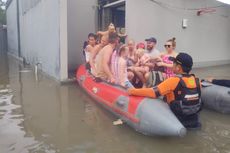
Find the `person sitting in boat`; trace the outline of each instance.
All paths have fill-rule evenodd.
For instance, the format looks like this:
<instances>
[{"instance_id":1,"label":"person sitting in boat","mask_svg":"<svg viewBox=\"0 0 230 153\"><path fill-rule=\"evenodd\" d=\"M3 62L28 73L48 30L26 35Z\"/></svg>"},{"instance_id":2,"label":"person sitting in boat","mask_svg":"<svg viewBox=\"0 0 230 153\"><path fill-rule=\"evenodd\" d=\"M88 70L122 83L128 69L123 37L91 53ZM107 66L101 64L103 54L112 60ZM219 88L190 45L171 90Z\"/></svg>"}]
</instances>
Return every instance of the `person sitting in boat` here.
<instances>
[{"instance_id":1,"label":"person sitting in boat","mask_svg":"<svg viewBox=\"0 0 230 153\"><path fill-rule=\"evenodd\" d=\"M90 58L90 53L91 53L93 49L96 44L97 36L95 34L91 33L88 35L88 41L86 46L84 50L85 54L85 59L87 64L88 63Z\"/></svg>"},{"instance_id":2,"label":"person sitting in boat","mask_svg":"<svg viewBox=\"0 0 230 153\"><path fill-rule=\"evenodd\" d=\"M157 86L150 88L135 89L134 88L128 90L129 95L144 96L152 98L156 98L160 96L165 96L165 100L169 105L172 111L181 122L186 128L197 128L201 126L198 116L198 112L200 111L202 106L200 98L201 94L201 88L199 79L192 74L190 74L193 64L193 60L191 56L185 53L179 53L173 60L173 70L176 76L168 78Z\"/></svg>"},{"instance_id":3,"label":"person sitting in boat","mask_svg":"<svg viewBox=\"0 0 230 153\"><path fill-rule=\"evenodd\" d=\"M173 67L173 63L170 59L170 57L174 57L174 58L179 54L175 51L176 45L176 38L171 38L173 39L169 39L164 46L166 49L166 51L162 53L161 53L160 57L161 55L162 60L161 62L157 62L157 66L162 67L164 67L164 76L166 80L167 78L175 76L175 75L172 69Z\"/></svg>"},{"instance_id":4,"label":"person sitting in boat","mask_svg":"<svg viewBox=\"0 0 230 153\"><path fill-rule=\"evenodd\" d=\"M111 83L115 83L115 79L112 72L110 68L111 62L111 60L110 60L114 50L119 42L118 43L119 38L117 34L118 33L109 33L109 44L104 47L98 54L96 60L96 66L97 72L96 77L98 77L102 79L103 80L107 81Z\"/></svg>"},{"instance_id":5,"label":"person sitting in boat","mask_svg":"<svg viewBox=\"0 0 230 153\"><path fill-rule=\"evenodd\" d=\"M95 61L98 54L102 49L102 48L108 44L108 38L105 34L105 36L102 36L99 44L96 45L91 52L90 57L90 62L91 72L94 76L95 75L97 74L97 70L95 66Z\"/></svg>"},{"instance_id":6,"label":"person sitting in boat","mask_svg":"<svg viewBox=\"0 0 230 153\"><path fill-rule=\"evenodd\" d=\"M175 38L171 38L173 39L169 39L164 46L165 46L166 50L166 51L161 53L159 58L158 56L151 60L154 60L156 64L153 70L145 75L147 82L147 87L152 87L159 84L160 83L164 80L170 77L176 76L175 75L172 69L173 65L173 61L170 60L170 57L176 57L178 53L176 51L175 53L176 43ZM157 77L158 76L160 77Z\"/></svg>"},{"instance_id":7,"label":"person sitting in boat","mask_svg":"<svg viewBox=\"0 0 230 153\"><path fill-rule=\"evenodd\" d=\"M116 69L117 73L117 83L122 86L126 88L133 88L133 87L132 83L128 80L127 63L127 59L129 51L129 49L126 45L122 45L119 50L118 52L117 71Z\"/></svg>"},{"instance_id":8,"label":"person sitting in boat","mask_svg":"<svg viewBox=\"0 0 230 153\"><path fill-rule=\"evenodd\" d=\"M155 64L156 63L152 62L154 60L150 60L151 59L153 59L159 57L160 53L155 47L157 43L157 42L156 38L152 37L151 37L147 39L145 39L147 45L146 46L145 54L146 54L151 58L149 58L149 61L145 62L145 66L149 67L150 70L154 68ZM136 75L141 81L143 85L144 88L146 85L146 80L147 76L145 76L149 74L148 73L147 71L143 76L143 73L141 69L135 69L135 73Z\"/></svg>"},{"instance_id":9,"label":"person sitting in boat","mask_svg":"<svg viewBox=\"0 0 230 153\"><path fill-rule=\"evenodd\" d=\"M97 38L95 34L91 33L88 35L88 41L87 45L84 50L85 54L86 66L86 68L90 70L90 55L93 49L96 44L96 40Z\"/></svg>"},{"instance_id":10,"label":"person sitting in boat","mask_svg":"<svg viewBox=\"0 0 230 153\"><path fill-rule=\"evenodd\" d=\"M127 64L128 67L133 66L137 63L138 60L136 55L135 42L134 40L129 40L127 44L128 48L128 51Z\"/></svg>"},{"instance_id":11,"label":"person sitting in boat","mask_svg":"<svg viewBox=\"0 0 230 153\"><path fill-rule=\"evenodd\" d=\"M215 79L211 77L208 78L204 80L214 84L226 87L230 87L230 80L222 79Z\"/></svg>"},{"instance_id":12,"label":"person sitting in boat","mask_svg":"<svg viewBox=\"0 0 230 153\"><path fill-rule=\"evenodd\" d=\"M144 87L145 84L145 79L143 79L147 72L148 73L150 69L150 68L148 64L150 63L148 63L150 59L150 58L149 54L145 53L145 50L141 48L139 48L136 52L136 53L138 57L138 62L136 63L136 67L134 67L134 71L137 72L138 72L142 73L142 77L140 77L141 83L142 81ZM139 76L139 73L138 74Z\"/></svg>"},{"instance_id":13,"label":"person sitting in boat","mask_svg":"<svg viewBox=\"0 0 230 153\"><path fill-rule=\"evenodd\" d=\"M128 76L128 80L131 81L133 80L135 75L134 76L134 72L133 68L137 62L138 60L138 58L136 52L135 45L135 41L131 39L132 40L129 40L127 44L129 51L127 59L127 64Z\"/></svg>"}]
</instances>

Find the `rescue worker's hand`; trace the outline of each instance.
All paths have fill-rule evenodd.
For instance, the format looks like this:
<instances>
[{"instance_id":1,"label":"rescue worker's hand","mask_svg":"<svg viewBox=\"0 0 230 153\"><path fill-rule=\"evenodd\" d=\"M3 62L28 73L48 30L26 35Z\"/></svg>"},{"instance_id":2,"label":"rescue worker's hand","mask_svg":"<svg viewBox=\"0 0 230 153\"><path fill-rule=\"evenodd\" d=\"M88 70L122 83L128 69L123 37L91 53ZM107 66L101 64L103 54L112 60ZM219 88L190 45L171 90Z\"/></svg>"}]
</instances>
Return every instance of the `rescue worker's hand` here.
<instances>
[{"instance_id":1,"label":"rescue worker's hand","mask_svg":"<svg viewBox=\"0 0 230 153\"><path fill-rule=\"evenodd\" d=\"M135 88L129 88L127 91L129 95L133 95L134 91L135 93Z\"/></svg>"}]
</instances>

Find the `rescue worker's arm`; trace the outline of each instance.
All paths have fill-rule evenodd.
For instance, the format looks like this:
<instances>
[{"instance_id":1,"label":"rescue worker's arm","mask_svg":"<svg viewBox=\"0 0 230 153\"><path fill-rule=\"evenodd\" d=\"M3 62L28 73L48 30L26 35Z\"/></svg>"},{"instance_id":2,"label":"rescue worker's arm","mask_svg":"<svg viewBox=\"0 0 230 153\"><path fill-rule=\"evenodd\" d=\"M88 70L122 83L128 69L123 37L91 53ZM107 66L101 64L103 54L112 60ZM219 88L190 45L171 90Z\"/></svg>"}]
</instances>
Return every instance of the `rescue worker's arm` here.
<instances>
[{"instance_id":1,"label":"rescue worker's arm","mask_svg":"<svg viewBox=\"0 0 230 153\"><path fill-rule=\"evenodd\" d=\"M173 77L169 78L164 81L157 86L159 93L160 96L163 96L169 93L174 91L178 84L180 80L178 77Z\"/></svg>"},{"instance_id":2,"label":"rescue worker's arm","mask_svg":"<svg viewBox=\"0 0 230 153\"><path fill-rule=\"evenodd\" d=\"M175 77L171 77L173 78L170 78L166 80L160 84L156 87L150 88L146 88L138 89L132 88L128 90L129 95L141 96L145 97L156 98L160 96L163 96L175 90L175 89L179 82L179 78Z\"/></svg>"},{"instance_id":3,"label":"rescue worker's arm","mask_svg":"<svg viewBox=\"0 0 230 153\"><path fill-rule=\"evenodd\" d=\"M140 88L142 89L130 88L132 89L128 89L128 94L131 95L140 96L153 98L157 98L155 93L153 89L154 88Z\"/></svg>"}]
</instances>

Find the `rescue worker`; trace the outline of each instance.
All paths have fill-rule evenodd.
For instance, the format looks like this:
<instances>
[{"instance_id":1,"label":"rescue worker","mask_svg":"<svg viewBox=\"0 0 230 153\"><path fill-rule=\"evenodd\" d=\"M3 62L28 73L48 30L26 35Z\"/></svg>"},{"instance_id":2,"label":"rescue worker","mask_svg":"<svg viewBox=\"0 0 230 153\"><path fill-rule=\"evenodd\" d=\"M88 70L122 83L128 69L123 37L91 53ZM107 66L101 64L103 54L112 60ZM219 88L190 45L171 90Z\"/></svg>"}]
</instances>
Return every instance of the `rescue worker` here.
<instances>
[{"instance_id":1,"label":"rescue worker","mask_svg":"<svg viewBox=\"0 0 230 153\"><path fill-rule=\"evenodd\" d=\"M173 70L176 76L167 79L158 85L152 88L146 88L138 89L132 88L128 90L129 95L144 96L152 98L156 98L160 96L164 96L164 100L168 103L172 111L183 125L187 128L197 128L201 127L199 120L199 116L198 112L200 111L202 106L200 98L201 94L201 88L199 79L194 76L196 75L190 74L193 64L193 60L191 56L185 53L180 53L174 58L170 58L173 62Z\"/></svg>"}]
</instances>

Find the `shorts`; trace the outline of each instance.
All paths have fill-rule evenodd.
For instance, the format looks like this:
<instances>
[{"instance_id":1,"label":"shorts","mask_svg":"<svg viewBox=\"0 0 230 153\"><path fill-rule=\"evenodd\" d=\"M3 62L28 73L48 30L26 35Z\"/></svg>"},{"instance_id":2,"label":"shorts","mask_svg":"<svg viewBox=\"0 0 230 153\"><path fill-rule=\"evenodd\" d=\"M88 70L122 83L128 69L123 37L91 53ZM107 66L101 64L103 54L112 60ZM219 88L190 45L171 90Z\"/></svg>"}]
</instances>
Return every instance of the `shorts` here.
<instances>
[{"instance_id":1,"label":"shorts","mask_svg":"<svg viewBox=\"0 0 230 153\"><path fill-rule=\"evenodd\" d=\"M130 88L134 88L134 87L131 82L127 80L126 82L125 80L125 88L129 89Z\"/></svg>"}]
</instances>

